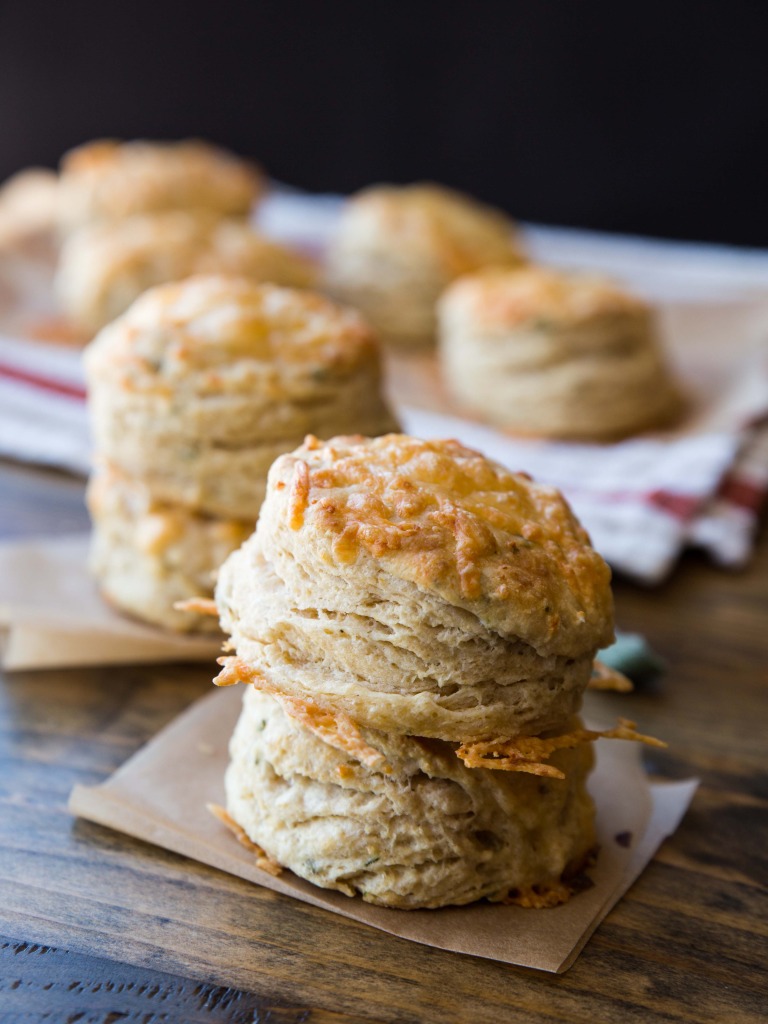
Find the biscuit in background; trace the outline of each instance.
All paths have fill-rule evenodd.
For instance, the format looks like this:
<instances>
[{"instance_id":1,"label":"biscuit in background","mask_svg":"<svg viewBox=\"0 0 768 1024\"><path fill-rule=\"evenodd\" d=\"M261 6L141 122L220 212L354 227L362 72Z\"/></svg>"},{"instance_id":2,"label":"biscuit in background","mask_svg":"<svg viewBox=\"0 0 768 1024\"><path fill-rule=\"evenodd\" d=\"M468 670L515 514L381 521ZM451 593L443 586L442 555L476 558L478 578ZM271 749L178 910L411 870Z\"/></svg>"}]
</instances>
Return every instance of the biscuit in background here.
<instances>
[{"instance_id":1,"label":"biscuit in background","mask_svg":"<svg viewBox=\"0 0 768 1024\"><path fill-rule=\"evenodd\" d=\"M444 379L453 397L477 415L511 431L554 438L609 440L668 423L681 409L681 397L665 363L649 305L604 278L534 266L510 270L490 269L462 278L449 287L439 302L439 352Z\"/></svg>"},{"instance_id":2,"label":"biscuit in background","mask_svg":"<svg viewBox=\"0 0 768 1024\"><path fill-rule=\"evenodd\" d=\"M329 435L342 431L358 431L372 435L392 430L395 422L382 396L380 354L372 332L359 315L313 293L224 276L202 276L156 287L144 293L123 315L102 330L86 350L85 360L93 435L98 454L129 476L142 481L155 501L181 505L200 514L255 521L263 498L268 468L278 455L295 447L310 432Z\"/></svg>"},{"instance_id":3,"label":"biscuit in background","mask_svg":"<svg viewBox=\"0 0 768 1024\"><path fill-rule=\"evenodd\" d=\"M520 265L525 260L515 236L513 223L501 212L454 191L436 185L422 184L406 186L375 186L348 199L327 254L326 285L329 294L360 309L385 343L410 348L433 344L435 335L435 303L442 292L455 278L488 265Z\"/></svg>"},{"instance_id":4,"label":"biscuit in background","mask_svg":"<svg viewBox=\"0 0 768 1024\"><path fill-rule=\"evenodd\" d=\"M208 212L172 210L146 214L138 214L113 222L98 222L84 226L67 238L61 251L55 286L62 308L72 322L82 330L93 333L124 312L141 293L152 286L179 280L197 274L220 274L247 277L257 281L308 289L314 284L316 273L314 265L298 253L259 236L245 221L219 218Z\"/></svg>"},{"instance_id":5,"label":"biscuit in background","mask_svg":"<svg viewBox=\"0 0 768 1024\"><path fill-rule=\"evenodd\" d=\"M59 181L56 172L43 168L30 168L21 171L9 178L0 188L0 246L12 245L33 235L52 232L58 222L59 200Z\"/></svg>"},{"instance_id":6,"label":"biscuit in background","mask_svg":"<svg viewBox=\"0 0 768 1024\"><path fill-rule=\"evenodd\" d=\"M116 220L133 214L175 209L200 209L223 216L246 217L265 191L265 182L261 171L253 164L225 150L200 140L169 142L139 140L127 142L105 139L84 144L68 152L61 160L61 185L60 226L66 232L86 223L103 220Z\"/></svg>"}]
</instances>

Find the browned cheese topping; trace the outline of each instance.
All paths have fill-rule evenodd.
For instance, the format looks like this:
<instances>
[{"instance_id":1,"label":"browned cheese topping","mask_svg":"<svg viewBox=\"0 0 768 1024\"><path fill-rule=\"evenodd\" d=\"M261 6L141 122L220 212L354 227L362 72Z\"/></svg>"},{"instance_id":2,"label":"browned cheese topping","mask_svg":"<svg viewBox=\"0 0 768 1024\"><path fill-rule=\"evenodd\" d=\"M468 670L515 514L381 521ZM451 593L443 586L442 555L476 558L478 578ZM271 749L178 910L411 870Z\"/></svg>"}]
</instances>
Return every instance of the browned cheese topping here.
<instances>
[{"instance_id":1,"label":"browned cheese topping","mask_svg":"<svg viewBox=\"0 0 768 1024\"><path fill-rule=\"evenodd\" d=\"M352 565L365 555L381 563L385 571L473 612L487 626L503 635L517 635L538 648L578 655L609 642L612 636L612 605L609 570L557 489L533 483L525 473L513 473L453 440L424 441L402 435L389 435L380 438L340 437L323 443L309 437L302 448L277 460L269 479L273 502L285 502L278 513L291 531L309 531L323 560Z\"/></svg>"}]
</instances>

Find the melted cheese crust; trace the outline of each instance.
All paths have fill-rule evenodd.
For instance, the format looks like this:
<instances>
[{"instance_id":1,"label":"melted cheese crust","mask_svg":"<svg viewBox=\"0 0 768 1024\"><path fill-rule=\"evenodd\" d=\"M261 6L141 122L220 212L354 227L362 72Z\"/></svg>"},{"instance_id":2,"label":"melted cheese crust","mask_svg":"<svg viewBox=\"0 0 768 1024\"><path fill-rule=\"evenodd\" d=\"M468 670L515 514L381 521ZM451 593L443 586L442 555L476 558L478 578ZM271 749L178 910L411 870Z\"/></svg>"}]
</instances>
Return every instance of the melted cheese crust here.
<instances>
[{"instance_id":1,"label":"melted cheese crust","mask_svg":"<svg viewBox=\"0 0 768 1024\"><path fill-rule=\"evenodd\" d=\"M484 624L504 635L520 636L537 648L580 653L610 640L612 633L612 603L609 570L558 490L533 483L525 473L513 473L455 441L423 441L400 434L370 440L357 437L337 437L324 444L311 437L298 450L277 460L270 473L269 520L275 514L303 549L310 543L320 559L351 565L366 557L385 564L387 571L474 613Z\"/></svg>"},{"instance_id":2,"label":"melted cheese crust","mask_svg":"<svg viewBox=\"0 0 768 1024\"><path fill-rule=\"evenodd\" d=\"M445 316L471 322L475 327L498 328L535 324L542 328L579 324L600 316L632 315L646 318L651 315L647 305L638 298L624 291L610 280L597 275L565 272L543 267L528 266L519 268L494 268L483 270L457 281L444 292L440 305Z\"/></svg>"},{"instance_id":3,"label":"melted cheese crust","mask_svg":"<svg viewBox=\"0 0 768 1024\"><path fill-rule=\"evenodd\" d=\"M212 275L192 277L180 282L155 287L144 293L119 319L106 327L88 348L87 361L89 373L111 379L119 386L138 391L161 391L182 387L201 393L251 390L254 376L272 375L277 389L283 374L323 372L346 374L378 358L378 348L372 333L360 316L315 293L253 282L249 279Z\"/></svg>"}]
</instances>

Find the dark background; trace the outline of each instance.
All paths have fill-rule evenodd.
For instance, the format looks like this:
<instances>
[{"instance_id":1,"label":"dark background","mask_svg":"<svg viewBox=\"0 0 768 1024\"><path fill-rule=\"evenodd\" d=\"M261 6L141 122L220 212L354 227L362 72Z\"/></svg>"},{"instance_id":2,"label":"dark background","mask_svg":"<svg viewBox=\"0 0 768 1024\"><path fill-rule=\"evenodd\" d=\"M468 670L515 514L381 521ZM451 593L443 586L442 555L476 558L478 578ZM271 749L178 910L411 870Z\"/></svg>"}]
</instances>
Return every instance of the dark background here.
<instances>
[{"instance_id":1,"label":"dark background","mask_svg":"<svg viewBox=\"0 0 768 1024\"><path fill-rule=\"evenodd\" d=\"M768 246L768 2L583 2L579 1L366 3L343 0L181 3L107 0L97 3L0 0L0 179L30 163L54 164L66 148L96 136L206 137L259 159L275 178L312 190L351 191L373 181L442 180L504 207L521 219L664 236Z\"/></svg>"}]
</instances>

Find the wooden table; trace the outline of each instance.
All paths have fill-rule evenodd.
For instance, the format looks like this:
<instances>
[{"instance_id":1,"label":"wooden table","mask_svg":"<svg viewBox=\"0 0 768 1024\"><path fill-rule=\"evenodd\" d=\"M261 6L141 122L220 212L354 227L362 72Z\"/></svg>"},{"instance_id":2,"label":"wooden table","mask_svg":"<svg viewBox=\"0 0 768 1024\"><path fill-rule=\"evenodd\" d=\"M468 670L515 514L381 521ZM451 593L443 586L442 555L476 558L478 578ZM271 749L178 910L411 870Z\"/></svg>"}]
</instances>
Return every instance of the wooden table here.
<instances>
[{"instance_id":1,"label":"wooden table","mask_svg":"<svg viewBox=\"0 0 768 1024\"><path fill-rule=\"evenodd\" d=\"M620 625L645 633L670 666L659 685L627 697L599 696L603 710L635 716L644 730L669 739L669 751L648 751L648 767L663 777L701 776L702 785L682 826L599 929L571 971L557 977L422 947L364 927L68 815L65 804L72 784L100 782L195 698L209 691L211 671L201 666L134 667L7 674L0 689L2 808L0 822L0 1021L134 1022L203 1021L339 1024L356 1021L505 1022L755 1022L768 1020L768 537L747 572L729 574L689 555L668 584L650 592L621 581L615 586ZM7 537L68 532L87 525L80 482L60 475L0 463L0 528Z\"/></svg>"}]
</instances>

